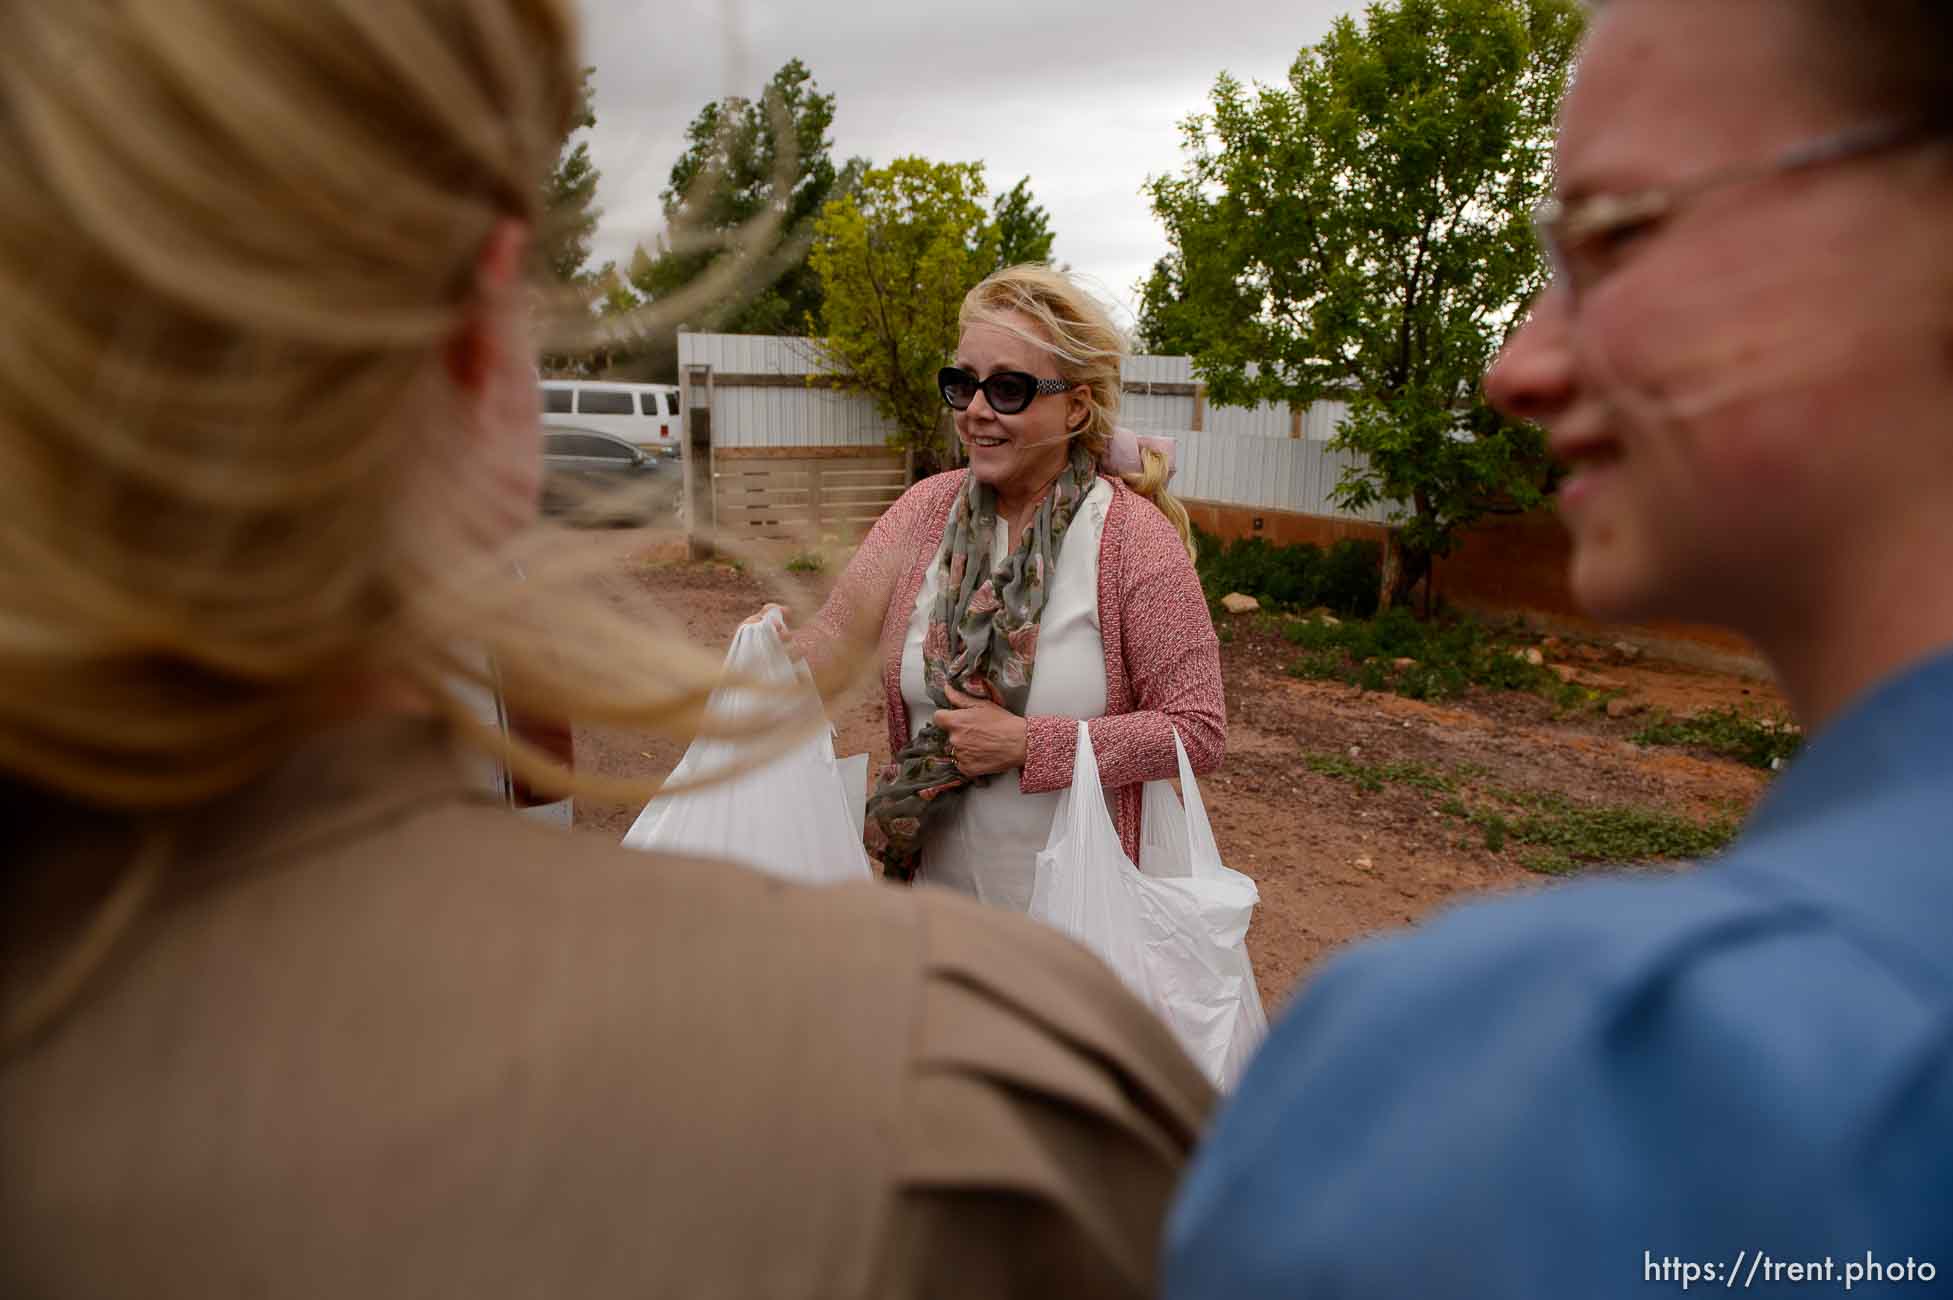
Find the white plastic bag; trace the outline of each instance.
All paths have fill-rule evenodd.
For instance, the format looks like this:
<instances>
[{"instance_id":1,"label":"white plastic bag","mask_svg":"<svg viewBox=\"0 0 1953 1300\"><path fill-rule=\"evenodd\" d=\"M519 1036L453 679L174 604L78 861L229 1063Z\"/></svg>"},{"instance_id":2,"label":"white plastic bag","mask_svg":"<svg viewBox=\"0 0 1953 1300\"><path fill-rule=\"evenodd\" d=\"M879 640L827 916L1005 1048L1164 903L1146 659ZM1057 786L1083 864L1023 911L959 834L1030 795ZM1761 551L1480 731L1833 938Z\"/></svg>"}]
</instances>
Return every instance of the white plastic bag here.
<instances>
[{"instance_id":1,"label":"white plastic bag","mask_svg":"<svg viewBox=\"0 0 1953 1300\"><path fill-rule=\"evenodd\" d=\"M708 787L653 798L622 840L626 847L684 855L731 859L788 880L820 884L872 879L854 806L865 797L865 756L836 763L831 728L822 727L764 764ZM737 630L725 663L726 670L752 681L815 691L809 676L786 652L777 613ZM780 695L723 687L707 703L708 719L723 722L749 721L785 711ZM674 783L732 768L745 760L740 743L702 738L695 740L671 776Z\"/></svg>"},{"instance_id":2,"label":"white plastic bag","mask_svg":"<svg viewBox=\"0 0 1953 1300\"><path fill-rule=\"evenodd\" d=\"M867 795L869 754L865 752L836 760L837 772L843 787L844 804L848 811L854 838L858 843L862 841L865 829L865 807Z\"/></svg>"},{"instance_id":3,"label":"white plastic bag","mask_svg":"<svg viewBox=\"0 0 1953 1300\"><path fill-rule=\"evenodd\" d=\"M1244 941L1259 895L1253 880L1222 865L1191 765L1176 733L1176 749L1186 802L1184 810L1166 780L1145 786L1141 856L1144 872L1128 860L1106 808L1088 727L1080 724L1072 785L1060 801L1047 847L1038 857L1030 913L1087 944L1169 1025L1193 1059L1222 1091L1232 1088L1266 1032L1266 1022Z\"/></svg>"}]
</instances>

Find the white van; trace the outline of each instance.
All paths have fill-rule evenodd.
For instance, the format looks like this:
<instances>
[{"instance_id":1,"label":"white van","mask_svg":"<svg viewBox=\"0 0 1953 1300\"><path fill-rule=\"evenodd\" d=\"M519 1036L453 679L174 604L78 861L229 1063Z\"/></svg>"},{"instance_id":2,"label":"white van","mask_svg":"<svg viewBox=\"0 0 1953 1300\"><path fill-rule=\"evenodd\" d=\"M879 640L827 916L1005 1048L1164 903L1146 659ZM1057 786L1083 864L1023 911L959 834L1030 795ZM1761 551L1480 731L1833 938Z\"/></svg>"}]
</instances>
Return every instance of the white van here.
<instances>
[{"instance_id":1,"label":"white van","mask_svg":"<svg viewBox=\"0 0 1953 1300\"><path fill-rule=\"evenodd\" d=\"M541 382L542 423L546 426L598 431L620 437L644 449L675 457L681 454L684 435L678 388L672 385L633 384L575 380L545 380Z\"/></svg>"}]
</instances>

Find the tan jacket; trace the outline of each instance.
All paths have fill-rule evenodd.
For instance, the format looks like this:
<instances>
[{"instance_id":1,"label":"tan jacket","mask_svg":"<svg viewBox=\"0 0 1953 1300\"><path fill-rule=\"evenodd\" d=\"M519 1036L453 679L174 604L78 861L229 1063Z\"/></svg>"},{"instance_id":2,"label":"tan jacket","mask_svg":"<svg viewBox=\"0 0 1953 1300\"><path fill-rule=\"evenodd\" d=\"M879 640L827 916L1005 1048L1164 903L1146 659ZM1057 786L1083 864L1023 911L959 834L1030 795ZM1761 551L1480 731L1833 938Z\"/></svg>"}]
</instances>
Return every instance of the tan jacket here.
<instances>
[{"instance_id":1,"label":"tan jacket","mask_svg":"<svg viewBox=\"0 0 1953 1300\"><path fill-rule=\"evenodd\" d=\"M168 892L94 986L46 1038L0 1064L0 1293L10 1297L599 1297L1097 1296L1148 1293L1165 1205L1211 1097L1162 1027L1085 951L1035 925L925 890L794 888L736 867L653 858L524 822L467 795L438 731L399 721L359 725L319 743L186 836ZM85 825L43 825L13 888L90 855Z\"/></svg>"}]
</instances>

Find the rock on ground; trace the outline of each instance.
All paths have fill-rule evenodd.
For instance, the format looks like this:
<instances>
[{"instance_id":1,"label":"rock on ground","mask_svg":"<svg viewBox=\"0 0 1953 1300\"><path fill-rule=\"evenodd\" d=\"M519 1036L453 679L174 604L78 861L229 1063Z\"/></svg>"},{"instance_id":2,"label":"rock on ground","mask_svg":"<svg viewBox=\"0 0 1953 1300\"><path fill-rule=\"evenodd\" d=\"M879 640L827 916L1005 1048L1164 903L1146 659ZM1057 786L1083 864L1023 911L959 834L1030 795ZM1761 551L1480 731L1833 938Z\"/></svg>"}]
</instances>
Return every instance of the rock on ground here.
<instances>
[{"instance_id":1,"label":"rock on ground","mask_svg":"<svg viewBox=\"0 0 1953 1300\"><path fill-rule=\"evenodd\" d=\"M1258 599L1242 593L1236 592L1227 594L1221 601L1223 608L1230 614L1238 615L1260 611L1261 606Z\"/></svg>"}]
</instances>

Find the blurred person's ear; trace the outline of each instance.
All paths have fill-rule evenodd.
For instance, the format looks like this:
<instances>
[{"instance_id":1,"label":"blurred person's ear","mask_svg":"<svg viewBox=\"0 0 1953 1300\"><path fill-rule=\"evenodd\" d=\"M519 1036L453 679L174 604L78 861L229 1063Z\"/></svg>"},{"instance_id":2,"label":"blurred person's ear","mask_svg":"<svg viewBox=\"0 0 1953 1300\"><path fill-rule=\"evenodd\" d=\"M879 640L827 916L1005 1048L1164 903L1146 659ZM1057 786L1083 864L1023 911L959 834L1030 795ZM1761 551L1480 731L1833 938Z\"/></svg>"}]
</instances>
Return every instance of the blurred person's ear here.
<instances>
[{"instance_id":1,"label":"blurred person's ear","mask_svg":"<svg viewBox=\"0 0 1953 1300\"><path fill-rule=\"evenodd\" d=\"M510 314L524 311L524 269L531 233L528 224L514 218L503 218L494 226L476 262L473 289L459 326L443 351L447 372L458 389L479 396L513 359L506 355L513 340L524 336L513 328ZM520 358L523 365L533 365L533 356Z\"/></svg>"},{"instance_id":2,"label":"blurred person's ear","mask_svg":"<svg viewBox=\"0 0 1953 1300\"><path fill-rule=\"evenodd\" d=\"M441 352L453 400L458 447L442 447L441 498L464 515L460 531L475 542L493 545L523 529L536 518L542 479L542 446L536 348L531 323L528 261L532 231L526 223L511 218L498 221L484 242L475 263L472 289ZM450 452L483 476L457 492Z\"/></svg>"}]
</instances>

